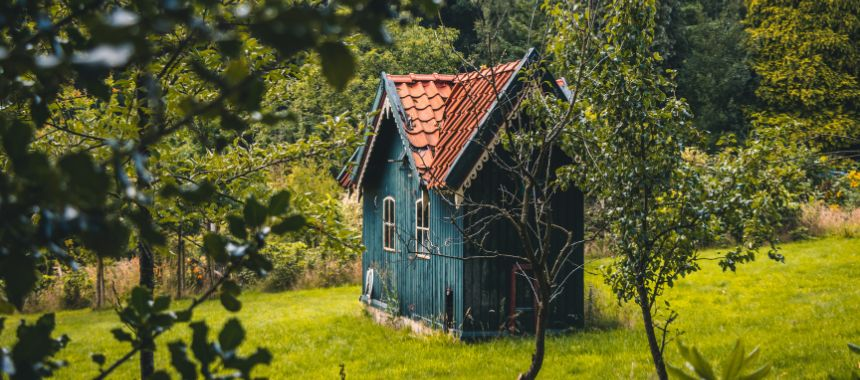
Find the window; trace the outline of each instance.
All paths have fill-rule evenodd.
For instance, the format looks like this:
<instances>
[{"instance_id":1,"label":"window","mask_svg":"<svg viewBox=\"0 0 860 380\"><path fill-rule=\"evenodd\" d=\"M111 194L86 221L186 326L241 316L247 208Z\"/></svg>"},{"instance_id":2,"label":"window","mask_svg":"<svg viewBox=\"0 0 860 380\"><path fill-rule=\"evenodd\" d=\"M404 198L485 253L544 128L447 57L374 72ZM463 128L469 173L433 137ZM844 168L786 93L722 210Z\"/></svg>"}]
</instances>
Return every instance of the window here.
<instances>
[{"instance_id":1,"label":"window","mask_svg":"<svg viewBox=\"0 0 860 380\"><path fill-rule=\"evenodd\" d=\"M395 251L395 230L396 226L395 221L395 201L393 197L389 196L383 199L383 249L387 251Z\"/></svg>"},{"instance_id":2,"label":"window","mask_svg":"<svg viewBox=\"0 0 860 380\"><path fill-rule=\"evenodd\" d=\"M430 247L429 220L429 207L426 207L423 199L419 199L415 204L416 220L416 228L415 237L416 247L415 251L417 257L427 259L429 259Z\"/></svg>"}]
</instances>

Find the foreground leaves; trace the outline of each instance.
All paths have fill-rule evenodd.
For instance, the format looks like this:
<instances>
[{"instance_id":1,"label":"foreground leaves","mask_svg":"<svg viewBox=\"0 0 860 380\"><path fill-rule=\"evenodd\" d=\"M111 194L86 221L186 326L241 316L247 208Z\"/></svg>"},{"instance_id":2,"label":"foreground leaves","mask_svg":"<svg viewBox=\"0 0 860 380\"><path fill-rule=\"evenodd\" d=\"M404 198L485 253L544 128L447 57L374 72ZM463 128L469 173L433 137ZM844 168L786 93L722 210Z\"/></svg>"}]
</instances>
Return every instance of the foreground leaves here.
<instances>
[{"instance_id":1,"label":"foreground leaves","mask_svg":"<svg viewBox=\"0 0 860 380\"><path fill-rule=\"evenodd\" d=\"M251 372L258 365L271 363L272 356L268 350L259 348L252 354L248 356L242 356L236 352L245 338L245 332L238 319L232 318L227 321L219 334L217 341L208 341L208 327L205 322L194 322L189 325L192 331L191 351L196 362L191 359L188 354L188 347L183 341L174 341L168 344L171 356L171 364L180 375L182 379L196 379L200 377L207 379L246 379L251 378ZM158 371L153 375L153 379L171 379L167 371Z\"/></svg>"},{"instance_id":2,"label":"foreground leaves","mask_svg":"<svg viewBox=\"0 0 860 380\"><path fill-rule=\"evenodd\" d=\"M56 339L51 336L55 327L55 319L54 314L45 314L32 324L27 324L23 319L16 331L17 341L11 350L0 346L0 379L5 375L14 380L21 379L39 379L52 376L56 370L67 365L65 361L58 360L53 358L60 350L66 347L70 340L65 334ZM0 333L3 329L5 318L0 318Z\"/></svg>"},{"instance_id":3,"label":"foreground leaves","mask_svg":"<svg viewBox=\"0 0 860 380\"><path fill-rule=\"evenodd\" d=\"M690 375L681 368L669 365L667 369L674 378L694 380L698 379L709 380L756 380L764 378L772 370L769 363L752 370L750 368L759 355L758 347L745 354L742 342L738 340L733 349L723 361L722 370L718 377L712 366L695 347L689 347L679 342L679 351L685 360L685 367L696 375Z\"/></svg>"}]
</instances>

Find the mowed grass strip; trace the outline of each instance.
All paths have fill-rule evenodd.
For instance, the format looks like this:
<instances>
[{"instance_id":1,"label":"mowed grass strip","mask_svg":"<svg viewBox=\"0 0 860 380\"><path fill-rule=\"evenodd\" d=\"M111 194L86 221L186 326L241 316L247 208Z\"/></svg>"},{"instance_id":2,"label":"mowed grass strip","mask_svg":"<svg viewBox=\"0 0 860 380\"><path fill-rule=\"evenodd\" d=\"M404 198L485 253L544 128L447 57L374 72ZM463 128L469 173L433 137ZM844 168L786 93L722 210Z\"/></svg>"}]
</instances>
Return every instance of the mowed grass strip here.
<instances>
[{"instance_id":1,"label":"mowed grass strip","mask_svg":"<svg viewBox=\"0 0 860 380\"><path fill-rule=\"evenodd\" d=\"M681 316L673 326L685 343L698 347L713 362L724 357L740 337L749 349L760 344L762 351L760 362L773 363L772 378L845 378L857 367L859 358L848 353L847 342L860 342L860 239L825 239L784 245L785 265L762 258L753 263L740 266L737 273L723 273L714 261L703 261L703 270L682 280L664 296ZM230 315L216 302L205 303L195 312L195 319L206 319L215 335L229 316L238 316L248 333L243 348L246 353L258 347L267 347L274 355L273 365L260 368L254 375L276 378L338 379L341 363L349 379L382 378L490 378L511 379L528 366L532 342L526 338L497 339L475 344L462 344L444 336L420 337L374 324L357 301L358 286L268 294L244 294L242 311ZM550 338L542 378L646 378L652 373L649 354L634 305L618 307L597 274L605 259L589 263L586 297L600 311L592 323L601 327ZM58 332L68 334L73 340L60 357L74 364L58 373L58 378L90 378L96 374L96 366L89 359L90 352L106 353L109 361L122 355L128 347L114 341L109 331L119 325L113 312L81 310L58 313ZM191 336L187 326L179 325L160 339L156 357L158 369L170 366L165 343ZM121 367L114 378L138 378L136 359ZM18 316L10 316L0 342L10 344ZM668 362L680 364L676 346L670 343L667 352ZM704 256L717 254L709 250Z\"/></svg>"}]
</instances>

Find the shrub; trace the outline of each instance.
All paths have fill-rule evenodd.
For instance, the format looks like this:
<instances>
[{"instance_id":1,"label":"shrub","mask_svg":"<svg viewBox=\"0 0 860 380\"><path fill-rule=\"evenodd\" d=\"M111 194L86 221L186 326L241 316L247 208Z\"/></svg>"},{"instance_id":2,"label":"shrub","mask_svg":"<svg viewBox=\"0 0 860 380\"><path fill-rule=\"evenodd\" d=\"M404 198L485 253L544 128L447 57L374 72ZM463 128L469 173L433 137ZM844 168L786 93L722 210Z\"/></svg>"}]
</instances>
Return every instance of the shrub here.
<instances>
[{"instance_id":1,"label":"shrub","mask_svg":"<svg viewBox=\"0 0 860 380\"><path fill-rule=\"evenodd\" d=\"M72 271L62 278L63 282L62 303L62 307L69 309L76 309L90 306L92 299L92 294L93 284L85 270L79 270L77 271Z\"/></svg>"},{"instance_id":2,"label":"shrub","mask_svg":"<svg viewBox=\"0 0 860 380\"><path fill-rule=\"evenodd\" d=\"M264 253L272 262L273 268L263 283L263 288L268 291L277 291L290 289L294 287L304 270L304 254L307 248L305 244L301 242L286 243L280 242L273 242L266 249Z\"/></svg>"}]
</instances>

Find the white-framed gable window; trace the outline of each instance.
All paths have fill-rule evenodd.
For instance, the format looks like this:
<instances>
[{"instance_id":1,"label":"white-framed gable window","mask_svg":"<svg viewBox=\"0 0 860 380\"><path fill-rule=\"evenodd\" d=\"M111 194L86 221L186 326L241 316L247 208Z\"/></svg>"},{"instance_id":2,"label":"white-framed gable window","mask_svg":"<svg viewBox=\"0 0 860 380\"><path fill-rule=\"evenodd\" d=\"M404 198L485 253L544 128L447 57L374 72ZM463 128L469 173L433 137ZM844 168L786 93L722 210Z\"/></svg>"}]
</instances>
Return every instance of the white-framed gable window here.
<instances>
[{"instance_id":1,"label":"white-framed gable window","mask_svg":"<svg viewBox=\"0 0 860 380\"><path fill-rule=\"evenodd\" d=\"M415 250L417 258L430 259L430 239L429 216L429 207L426 206L423 199L418 199L415 204L416 227L415 228Z\"/></svg>"},{"instance_id":2,"label":"white-framed gable window","mask_svg":"<svg viewBox=\"0 0 860 380\"><path fill-rule=\"evenodd\" d=\"M383 218L382 230L383 236L382 238L383 242L383 249L387 251L395 251L395 232L396 228L395 213L395 198L388 196L383 199L383 210L382 214Z\"/></svg>"}]
</instances>

